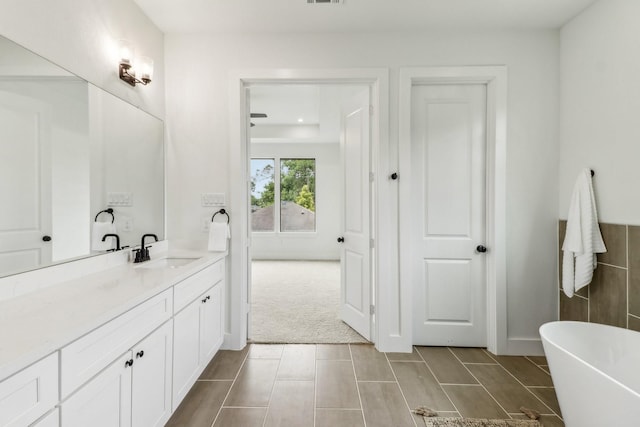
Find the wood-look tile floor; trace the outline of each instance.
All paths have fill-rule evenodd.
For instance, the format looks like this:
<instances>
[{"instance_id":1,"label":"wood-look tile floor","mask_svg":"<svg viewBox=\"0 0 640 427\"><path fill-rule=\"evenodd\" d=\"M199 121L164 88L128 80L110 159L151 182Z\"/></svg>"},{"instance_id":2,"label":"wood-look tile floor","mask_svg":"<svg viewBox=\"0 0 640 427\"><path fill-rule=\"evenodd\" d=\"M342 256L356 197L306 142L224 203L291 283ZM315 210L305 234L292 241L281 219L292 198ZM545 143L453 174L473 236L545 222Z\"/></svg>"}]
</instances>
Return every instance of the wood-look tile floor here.
<instances>
[{"instance_id":1,"label":"wood-look tile floor","mask_svg":"<svg viewBox=\"0 0 640 427\"><path fill-rule=\"evenodd\" d=\"M283 345L251 344L241 351L220 351L205 370L167 425L171 427L306 427L424 427L423 419L410 411L421 405L437 411L440 416L475 418L526 418L518 409L524 405L543 414L541 421L545 427L564 426L545 357L521 357L493 356L484 349L468 348L415 347L413 353L379 353L370 345L355 344L321 345Z\"/></svg>"}]
</instances>

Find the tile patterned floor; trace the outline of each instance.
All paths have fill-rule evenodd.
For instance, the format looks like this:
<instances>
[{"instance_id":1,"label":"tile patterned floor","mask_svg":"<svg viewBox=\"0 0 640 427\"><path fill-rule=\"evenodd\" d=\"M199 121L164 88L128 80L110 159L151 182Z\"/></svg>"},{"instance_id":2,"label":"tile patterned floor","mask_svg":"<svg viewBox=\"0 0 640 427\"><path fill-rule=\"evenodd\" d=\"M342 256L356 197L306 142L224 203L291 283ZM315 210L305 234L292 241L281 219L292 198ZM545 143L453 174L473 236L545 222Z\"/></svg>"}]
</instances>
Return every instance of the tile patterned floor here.
<instances>
[{"instance_id":1,"label":"tile patterned floor","mask_svg":"<svg viewBox=\"0 0 640 427\"><path fill-rule=\"evenodd\" d=\"M205 370L167 425L171 427L366 427L422 427L425 422L409 410L421 406L426 406L437 411L440 416L491 418L526 418L518 409L522 406L532 408L543 414L541 421L545 427L564 426L545 357L520 357L494 356L482 349L430 347L416 347L411 354L377 352L372 345L279 345L251 344L242 351L220 351Z\"/></svg>"}]
</instances>

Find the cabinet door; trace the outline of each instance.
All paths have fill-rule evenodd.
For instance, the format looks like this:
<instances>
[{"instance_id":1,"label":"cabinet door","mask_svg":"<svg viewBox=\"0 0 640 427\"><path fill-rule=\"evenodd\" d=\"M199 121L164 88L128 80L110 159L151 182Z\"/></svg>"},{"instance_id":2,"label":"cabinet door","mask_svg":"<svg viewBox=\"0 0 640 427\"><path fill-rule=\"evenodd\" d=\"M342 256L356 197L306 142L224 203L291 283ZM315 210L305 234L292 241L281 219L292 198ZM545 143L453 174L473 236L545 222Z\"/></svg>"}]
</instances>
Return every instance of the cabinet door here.
<instances>
[{"instance_id":1,"label":"cabinet door","mask_svg":"<svg viewBox=\"0 0 640 427\"><path fill-rule=\"evenodd\" d=\"M112 364L81 388L61 405L61 424L66 427L131 427L131 389L132 367L127 363L133 358L130 351L119 358Z\"/></svg>"},{"instance_id":2,"label":"cabinet door","mask_svg":"<svg viewBox=\"0 0 640 427\"><path fill-rule=\"evenodd\" d=\"M59 411L60 410L56 409L35 423L29 427L60 427L59 420Z\"/></svg>"},{"instance_id":3,"label":"cabinet door","mask_svg":"<svg viewBox=\"0 0 640 427\"><path fill-rule=\"evenodd\" d=\"M204 302L200 308L200 329L201 335L200 364L205 367L213 357L215 353L220 347L222 340L222 306L221 302L222 294L221 295L222 282L218 284L205 293Z\"/></svg>"},{"instance_id":4,"label":"cabinet door","mask_svg":"<svg viewBox=\"0 0 640 427\"><path fill-rule=\"evenodd\" d=\"M173 367L173 398L172 405L174 411L196 380L199 373L200 312L201 299L197 299L174 317L174 344Z\"/></svg>"},{"instance_id":5,"label":"cabinet door","mask_svg":"<svg viewBox=\"0 0 640 427\"><path fill-rule=\"evenodd\" d=\"M133 348L133 356L134 364L132 374L132 427L150 427L163 426L170 417L171 413L171 392L172 344L173 326L171 320L159 328Z\"/></svg>"}]
</instances>

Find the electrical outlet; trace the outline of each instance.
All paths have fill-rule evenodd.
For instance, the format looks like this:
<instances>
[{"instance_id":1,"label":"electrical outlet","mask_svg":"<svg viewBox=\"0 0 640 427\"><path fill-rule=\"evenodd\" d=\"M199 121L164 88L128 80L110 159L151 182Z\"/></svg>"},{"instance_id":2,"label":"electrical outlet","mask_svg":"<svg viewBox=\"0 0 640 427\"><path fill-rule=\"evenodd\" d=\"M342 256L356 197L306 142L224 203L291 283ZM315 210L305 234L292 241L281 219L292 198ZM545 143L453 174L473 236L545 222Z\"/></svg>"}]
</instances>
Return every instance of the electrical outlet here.
<instances>
[{"instance_id":1,"label":"electrical outlet","mask_svg":"<svg viewBox=\"0 0 640 427\"><path fill-rule=\"evenodd\" d=\"M202 231L206 233L207 232L209 231L210 226L211 222L211 218L209 217L204 217L202 223Z\"/></svg>"},{"instance_id":2,"label":"electrical outlet","mask_svg":"<svg viewBox=\"0 0 640 427\"><path fill-rule=\"evenodd\" d=\"M133 225L133 219L129 217L125 217L122 221L122 231L126 232L130 232L133 231L134 226Z\"/></svg>"},{"instance_id":3,"label":"electrical outlet","mask_svg":"<svg viewBox=\"0 0 640 427\"><path fill-rule=\"evenodd\" d=\"M225 206L225 193L201 193L201 203L202 207L206 207Z\"/></svg>"}]
</instances>

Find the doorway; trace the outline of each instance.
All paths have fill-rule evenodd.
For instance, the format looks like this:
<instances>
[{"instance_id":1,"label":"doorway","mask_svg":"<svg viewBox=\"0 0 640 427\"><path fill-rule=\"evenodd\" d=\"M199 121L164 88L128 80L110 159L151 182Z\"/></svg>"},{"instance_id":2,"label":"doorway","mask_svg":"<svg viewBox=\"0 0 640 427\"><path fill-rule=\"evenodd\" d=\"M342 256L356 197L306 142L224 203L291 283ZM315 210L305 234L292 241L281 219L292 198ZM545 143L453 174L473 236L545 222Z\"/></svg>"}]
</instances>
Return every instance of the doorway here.
<instances>
[{"instance_id":1,"label":"doorway","mask_svg":"<svg viewBox=\"0 0 640 427\"><path fill-rule=\"evenodd\" d=\"M277 84L253 84L246 89L249 107L248 152L250 192L249 225L251 246L249 252L248 297L250 309L248 317L248 338L255 342L323 343L366 342L370 335L370 317L369 310L374 276L370 268L370 248L358 246L357 235L348 235L351 229L364 231L366 241L370 232L370 197L359 197L371 193L369 179L362 180L363 174L369 175L369 85L282 82Z\"/></svg>"}]
</instances>

